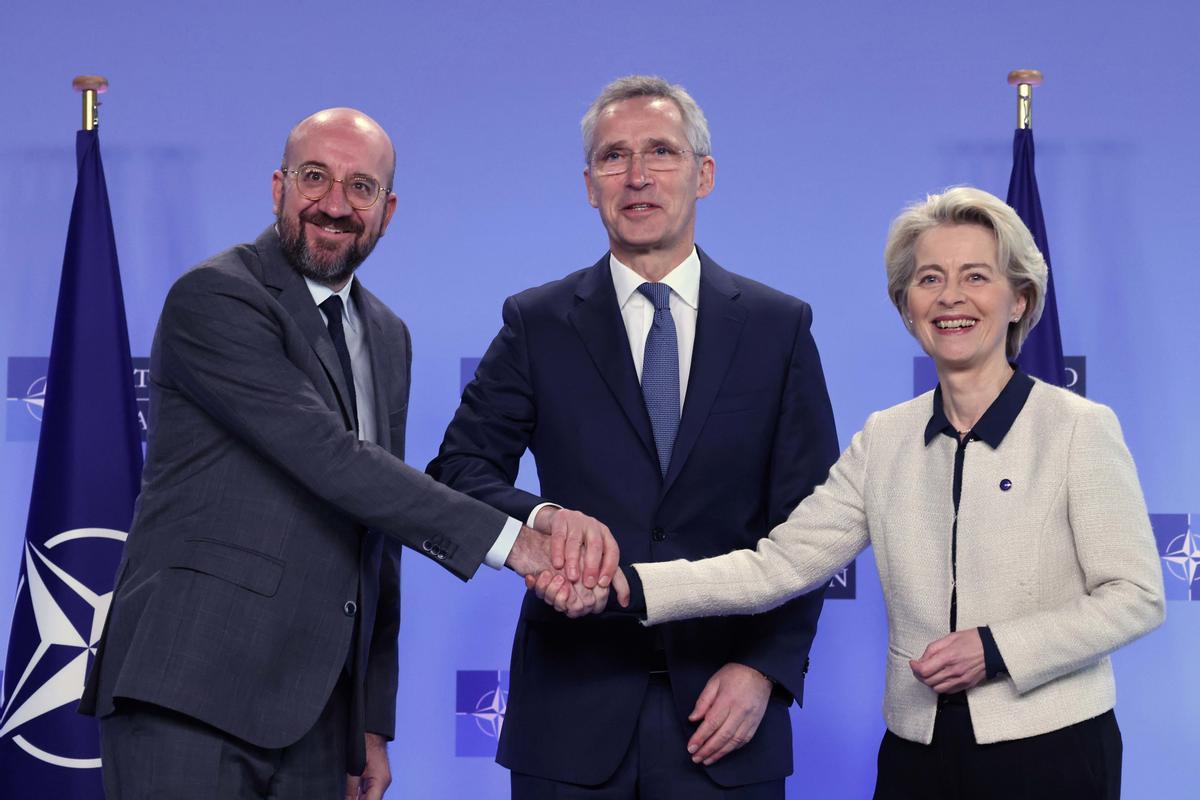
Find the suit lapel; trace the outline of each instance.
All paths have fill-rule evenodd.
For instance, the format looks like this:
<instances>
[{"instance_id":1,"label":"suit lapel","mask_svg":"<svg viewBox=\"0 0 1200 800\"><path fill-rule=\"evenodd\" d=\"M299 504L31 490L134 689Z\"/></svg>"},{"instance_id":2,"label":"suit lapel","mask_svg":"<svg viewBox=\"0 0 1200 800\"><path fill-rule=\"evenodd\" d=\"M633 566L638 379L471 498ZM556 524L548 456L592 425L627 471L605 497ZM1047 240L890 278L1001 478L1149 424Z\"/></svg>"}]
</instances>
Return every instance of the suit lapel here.
<instances>
[{"instance_id":1,"label":"suit lapel","mask_svg":"<svg viewBox=\"0 0 1200 800\"><path fill-rule=\"evenodd\" d=\"M357 421L351 419L349 395L339 360L325 324L304 279L291 266L283 255L277 234L272 225L255 242L264 270L264 285L277 292L276 298L300 328L322 365L328 379L333 386L344 418L350 429L357 429Z\"/></svg>"},{"instance_id":2,"label":"suit lapel","mask_svg":"<svg viewBox=\"0 0 1200 800\"><path fill-rule=\"evenodd\" d=\"M691 368L681 419L663 488L663 495L667 492L680 472L696 442L732 361L747 314L746 309L736 301L740 293L732 277L697 248L701 263L701 273L696 331Z\"/></svg>"},{"instance_id":3,"label":"suit lapel","mask_svg":"<svg viewBox=\"0 0 1200 800\"><path fill-rule=\"evenodd\" d=\"M606 255L590 269L585 272L576 291L576 305L568 313L568 319L581 338L597 369L620 406L649 456L657 463L657 458L650 422L635 370Z\"/></svg>"}]
</instances>

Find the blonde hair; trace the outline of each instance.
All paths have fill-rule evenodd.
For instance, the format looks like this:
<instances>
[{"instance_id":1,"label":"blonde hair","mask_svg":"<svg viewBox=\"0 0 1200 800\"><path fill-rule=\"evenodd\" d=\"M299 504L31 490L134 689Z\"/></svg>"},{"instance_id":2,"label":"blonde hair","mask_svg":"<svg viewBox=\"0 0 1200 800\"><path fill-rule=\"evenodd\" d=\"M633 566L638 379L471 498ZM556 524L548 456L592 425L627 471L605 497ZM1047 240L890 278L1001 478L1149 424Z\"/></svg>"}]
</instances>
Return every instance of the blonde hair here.
<instances>
[{"instance_id":1,"label":"blonde hair","mask_svg":"<svg viewBox=\"0 0 1200 800\"><path fill-rule=\"evenodd\" d=\"M1045 260L1028 229L1013 209L994 195L972 187L952 187L941 194L933 194L906 207L891 225L884 254L889 297L912 334L912 326L907 323L907 294L916 268L915 257L916 242L923 233L939 226L950 224L976 224L994 232L997 243L997 266L1017 296L1024 296L1027 300L1025 311L1017 322L1010 323L1006 339L1006 352L1009 359L1015 359L1029 332L1040 319L1044 307L1048 270Z\"/></svg>"}]
</instances>

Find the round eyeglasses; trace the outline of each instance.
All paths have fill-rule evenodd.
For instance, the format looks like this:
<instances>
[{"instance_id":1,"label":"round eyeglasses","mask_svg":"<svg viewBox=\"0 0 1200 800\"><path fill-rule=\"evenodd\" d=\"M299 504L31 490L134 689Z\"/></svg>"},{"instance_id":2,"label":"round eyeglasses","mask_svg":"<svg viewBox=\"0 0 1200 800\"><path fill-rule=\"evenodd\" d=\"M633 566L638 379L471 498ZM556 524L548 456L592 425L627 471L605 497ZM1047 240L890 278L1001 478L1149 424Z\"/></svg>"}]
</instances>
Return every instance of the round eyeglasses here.
<instances>
[{"instance_id":1,"label":"round eyeglasses","mask_svg":"<svg viewBox=\"0 0 1200 800\"><path fill-rule=\"evenodd\" d=\"M300 194L310 201L319 201L329 193L334 183L341 183L348 203L355 210L367 210L374 206L380 196L390 193L390 187L382 187L377 179L364 175L352 175L342 179L334 179L329 171L322 167L309 164L294 170L282 168L283 175L293 175Z\"/></svg>"},{"instance_id":2,"label":"round eyeglasses","mask_svg":"<svg viewBox=\"0 0 1200 800\"><path fill-rule=\"evenodd\" d=\"M658 172L674 171L680 169L689 154L694 155L694 151L676 149L666 145L657 145L642 151L633 151L628 149L614 148L599 152L590 163L592 171L602 176L625 174L630 168L633 162L634 156L640 156L645 169Z\"/></svg>"}]
</instances>

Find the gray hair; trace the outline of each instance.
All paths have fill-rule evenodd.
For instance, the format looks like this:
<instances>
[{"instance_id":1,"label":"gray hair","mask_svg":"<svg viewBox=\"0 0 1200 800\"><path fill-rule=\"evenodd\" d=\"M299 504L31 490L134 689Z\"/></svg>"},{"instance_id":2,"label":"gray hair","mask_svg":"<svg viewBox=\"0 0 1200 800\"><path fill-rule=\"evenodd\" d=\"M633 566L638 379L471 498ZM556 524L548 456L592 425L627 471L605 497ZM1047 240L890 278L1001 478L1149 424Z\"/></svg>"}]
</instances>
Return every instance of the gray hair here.
<instances>
[{"instance_id":1,"label":"gray hair","mask_svg":"<svg viewBox=\"0 0 1200 800\"><path fill-rule=\"evenodd\" d=\"M1006 351L1008 359L1015 359L1030 330L1037 324L1043 312L1048 274L1046 262L1028 229L1013 209L997 197L976 188L962 186L948 189L941 194L932 194L906 207L891 225L884 254L889 296L912 334L912 327L907 321L907 294L916 268L915 249L918 238L928 230L947 224L976 224L991 230L996 235L998 268L1016 295L1026 297L1026 309L1017 323L1010 323L1006 339Z\"/></svg>"},{"instance_id":2,"label":"gray hair","mask_svg":"<svg viewBox=\"0 0 1200 800\"><path fill-rule=\"evenodd\" d=\"M688 92L679 84L672 84L657 76L631 75L614 80L603 89L582 118L581 125L585 162L590 164L593 152L595 132L600 114L613 103L640 97L663 98L673 101L679 109L690 148L696 156L711 156L711 141L707 121L703 112Z\"/></svg>"}]
</instances>

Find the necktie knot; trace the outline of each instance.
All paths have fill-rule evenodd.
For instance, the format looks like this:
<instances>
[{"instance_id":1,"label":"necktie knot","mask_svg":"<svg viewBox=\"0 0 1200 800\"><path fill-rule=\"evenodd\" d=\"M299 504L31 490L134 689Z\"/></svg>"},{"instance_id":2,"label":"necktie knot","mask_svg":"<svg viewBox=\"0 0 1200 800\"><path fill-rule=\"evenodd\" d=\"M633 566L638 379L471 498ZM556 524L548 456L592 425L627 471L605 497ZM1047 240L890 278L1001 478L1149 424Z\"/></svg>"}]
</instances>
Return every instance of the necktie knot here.
<instances>
[{"instance_id":1,"label":"necktie knot","mask_svg":"<svg viewBox=\"0 0 1200 800\"><path fill-rule=\"evenodd\" d=\"M663 283L657 283L645 282L638 287L638 291L651 301L656 311L670 310L669 301L671 292L671 288L667 285Z\"/></svg>"},{"instance_id":2,"label":"necktie knot","mask_svg":"<svg viewBox=\"0 0 1200 800\"><path fill-rule=\"evenodd\" d=\"M325 314L328 321L328 325L342 327L343 311L343 301L339 295L334 294L318 305Z\"/></svg>"}]
</instances>

